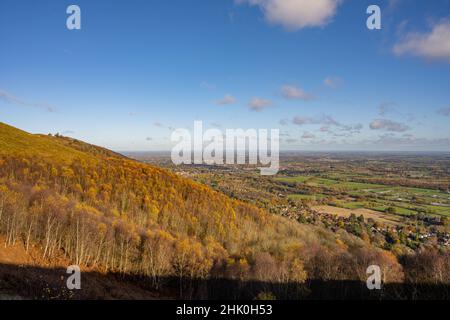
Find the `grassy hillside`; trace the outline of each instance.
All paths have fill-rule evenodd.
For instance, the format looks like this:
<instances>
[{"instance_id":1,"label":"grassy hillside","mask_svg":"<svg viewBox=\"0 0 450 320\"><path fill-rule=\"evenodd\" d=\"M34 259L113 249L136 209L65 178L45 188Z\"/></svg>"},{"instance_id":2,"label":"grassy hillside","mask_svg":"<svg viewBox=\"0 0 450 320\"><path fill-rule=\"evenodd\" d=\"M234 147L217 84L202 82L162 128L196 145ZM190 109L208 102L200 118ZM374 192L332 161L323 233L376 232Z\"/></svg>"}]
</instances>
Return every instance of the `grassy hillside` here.
<instances>
[{"instance_id":1,"label":"grassy hillside","mask_svg":"<svg viewBox=\"0 0 450 320\"><path fill-rule=\"evenodd\" d=\"M160 169L125 158L110 151L67 138L31 134L0 123L0 232L4 237L7 246L22 242L27 249L36 245L50 265L56 257L63 255L68 261L94 270L148 276L156 288L161 286L164 278L194 279L219 278L294 283L303 283L309 279L365 280L367 266L374 263L385 267L387 281L402 281L402 268L394 256L342 231L333 233L322 228L309 226L271 215L255 207L229 198L205 186Z\"/></svg>"},{"instance_id":2,"label":"grassy hillside","mask_svg":"<svg viewBox=\"0 0 450 320\"><path fill-rule=\"evenodd\" d=\"M34 135L0 122L0 155L7 155L36 156L57 161L70 162L76 159L82 159L86 160L97 161L99 157L117 157L122 158L123 156L107 149L85 143L68 137L38 134Z\"/></svg>"}]
</instances>

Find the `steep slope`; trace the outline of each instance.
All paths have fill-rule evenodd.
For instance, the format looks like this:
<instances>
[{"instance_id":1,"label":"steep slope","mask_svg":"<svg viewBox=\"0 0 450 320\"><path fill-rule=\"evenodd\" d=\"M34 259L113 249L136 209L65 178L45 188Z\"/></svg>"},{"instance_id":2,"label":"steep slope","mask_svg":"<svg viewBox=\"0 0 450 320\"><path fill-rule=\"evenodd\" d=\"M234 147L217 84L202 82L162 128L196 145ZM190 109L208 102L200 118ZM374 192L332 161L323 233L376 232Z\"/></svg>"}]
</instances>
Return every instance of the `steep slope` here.
<instances>
[{"instance_id":1,"label":"steep slope","mask_svg":"<svg viewBox=\"0 0 450 320\"><path fill-rule=\"evenodd\" d=\"M52 136L37 135L33 135L0 122L0 155L7 155L24 156L28 157L37 156L58 161L70 161L77 157L82 158L89 158L93 161L93 157L87 154L66 146L62 143Z\"/></svg>"},{"instance_id":2,"label":"steep slope","mask_svg":"<svg viewBox=\"0 0 450 320\"><path fill-rule=\"evenodd\" d=\"M401 267L393 256L341 231L335 234L324 229L304 225L271 215L255 207L229 198L207 187L158 168L131 160L104 149L66 138L30 134L0 123L0 234L4 235L6 245L22 242L27 251L33 243L40 248L43 258L50 263L62 254L67 261L93 269L147 276L157 288L166 277L185 279L221 278L291 283L301 283L309 279L364 279L367 266L375 263L391 271L385 275L387 281L400 281L402 276Z\"/></svg>"},{"instance_id":3,"label":"steep slope","mask_svg":"<svg viewBox=\"0 0 450 320\"><path fill-rule=\"evenodd\" d=\"M76 158L81 159L98 160L99 157L113 157L124 158L124 156L104 148L88 144L68 137L38 134L34 135L0 122L0 155L12 155L35 156L51 159L58 161L71 161Z\"/></svg>"}]
</instances>

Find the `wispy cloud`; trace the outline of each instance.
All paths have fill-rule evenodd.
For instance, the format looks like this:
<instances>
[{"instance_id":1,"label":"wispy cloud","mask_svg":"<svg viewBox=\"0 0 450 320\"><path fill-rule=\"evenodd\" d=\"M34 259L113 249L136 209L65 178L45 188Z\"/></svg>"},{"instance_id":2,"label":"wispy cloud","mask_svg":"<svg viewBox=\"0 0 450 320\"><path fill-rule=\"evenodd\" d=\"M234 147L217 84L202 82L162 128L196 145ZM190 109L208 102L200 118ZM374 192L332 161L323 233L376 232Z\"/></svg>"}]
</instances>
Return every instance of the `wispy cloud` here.
<instances>
[{"instance_id":1,"label":"wispy cloud","mask_svg":"<svg viewBox=\"0 0 450 320\"><path fill-rule=\"evenodd\" d=\"M216 102L219 105L226 105L235 104L237 100L236 99L235 97L229 94L227 94L221 99Z\"/></svg>"},{"instance_id":2,"label":"wispy cloud","mask_svg":"<svg viewBox=\"0 0 450 320\"><path fill-rule=\"evenodd\" d=\"M392 102L383 102L378 108L379 114L380 116L384 116L389 113L395 110L396 103Z\"/></svg>"},{"instance_id":3,"label":"wispy cloud","mask_svg":"<svg viewBox=\"0 0 450 320\"><path fill-rule=\"evenodd\" d=\"M344 124L338 121L330 115L321 115L323 116L313 118L311 117L304 117L298 116L293 118L292 123L299 126L310 125L320 125L318 132L325 134L331 134L335 136L349 136L353 134L360 133L363 128L363 125L359 123L353 124Z\"/></svg>"},{"instance_id":4,"label":"wispy cloud","mask_svg":"<svg viewBox=\"0 0 450 320\"><path fill-rule=\"evenodd\" d=\"M334 76L329 76L324 79L324 84L328 87L334 89L336 89L342 86L343 82L342 78Z\"/></svg>"},{"instance_id":5,"label":"wispy cloud","mask_svg":"<svg viewBox=\"0 0 450 320\"><path fill-rule=\"evenodd\" d=\"M43 109L49 112L55 112L56 108L54 106L44 103L39 103L27 101L11 94L6 91L0 89L0 99L8 103L14 104L19 106L30 107L38 108Z\"/></svg>"},{"instance_id":6,"label":"wispy cloud","mask_svg":"<svg viewBox=\"0 0 450 320\"><path fill-rule=\"evenodd\" d=\"M431 31L424 33L409 33L398 43L394 47L394 53L398 55L411 55L433 60L442 60L450 62L450 22L448 19L433 26Z\"/></svg>"},{"instance_id":7,"label":"wispy cloud","mask_svg":"<svg viewBox=\"0 0 450 320\"><path fill-rule=\"evenodd\" d=\"M200 87L201 87L208 90L213 90L217 87L215 85L207 81L203 81L200 83Z\"/></svg>"},{"instance_id":8,"label":"wispy cloud","mask_svg":"<svg viewBox=\"0 0 450 320\"><path fill-rule=\"evenodd\" d=\"M304 132L302 136L302 139L314 139L315 137L315 135L311 133L307 132Z\"/></svg>"},{"instance_id":9,"label":"wispy cloud","mask_svg":"<svg viewBox=\"0 0 450 320\"><path fill-rule=\"evenodd\" d=\"M404 2L404 0L387 0L388 3L386 7L386 11L390 14L391 13L399 7L402 2Z\"/></svg>"},{"instance_id":10,"label":"wispy cloud","mask_svg":"<svg viewBox=\"0 0 450 320\"><path fill-rule=\"evenodd\" d=\"M390 134L385 134L380 136L376 140L372 141L366 141L366 143L384 145L397 146L413 146L428 147L432 146L443 147L450 147L450 138L437 138L433 139L425 138L419 138L412 135L403 135L402 137L398 137Z\"/></svg>"},{"instance_id":11,"label":"wispy cloud","mask_svg":"<svg viewBox=\"0 0 450 320\"><path fill-rule=\"evenodd\" d=\"M416 117L414 114L409 112L407 113L402 112L397 109L397 103L393 102L384 102L378 106L378 113L381 117L385 117L388 115L395 115L395 116L403 118L405 121L410 122L414 121Z\"/></svg>"},{"instance_id":12,"label":"wispy cloud","mask_svg":"<svg viewBox=\"0 0 450 320\"><path fill-rule=\"evenodd\" d=\"M281 93L284 98L291 100L300 100L307 101L312 99L313 97L309 94L305 92L302 88L297 87L293 85L284 85L281 89Z\"/></svg>"},{"instance_id":13,"label":"wispy cloud","mask_svg":"<svg viewBox=\"0 0 450 320\"><path fill-rule=\"evenodd\" d=\"M272 105L272 102L269 100L256 97L255 97L251 99L251 100L248 104L248 106L250 110L259 112Z\"/></svg>"},{"instance_id":14,"label":"wispy cloud","mask_svg":"<svg viewBox=\"0 0 450 320\"><path fill-rule=\"evenodd\" d=\"M266 20L270 23L280 25L290 31L296 31L308 27L322 27L328 24L336 14L338 6L343 1L339 0L276 0L234 0L238 3L246 3L250 5L257 6L261 9L264 14Z\"/></svg>"},{"instance_id":15,"label":"wispy cloud","mask_svg":"<svg viewBox=\"0 0 450 320\"><path fill-rule=\"evenodd\" d=\"M341 124L331 116L327 115L325 115L318 117L314 118L310 117L306 117L298 116L294 117L292 123L301 126L311 124L315 125L334 126L341 126Z\"/></svg>"},{"instance_id":16,"label":"wispy cloud","mask_svg":"<svg viewBox=\"0 0 450 320\"><path fill-rule=\"evenodd\" d=\"M164 128L170 130L168 131L173 131L176 129L173 127L160 122L155 122L154 121L153 126L159 128Z\"/></svg>"},{"instance_id":17,"label":"wispy cloud","mask_svg":"<svg viewBox=\"0 0 450 320\"><path fill-rule=\"evenodd\" d=\"M439 115L450 117L450 107L448 108L443 108L437 111Z\"/></svg>"},{"instance_id":18,"label":"wispy cloud","mask_svg":"<svg viewBox=\"0 0 450 320\"><path fill-rule=\"evenodd\" d=\"M370 124L370 128L373 130L383 130L395 132L403 132L407 131L411 128L410 127L404 124L390 120L386 119L374 119Z\"/></svg>"},{"instance_id":19,"label":"wispy cloud","mask_svg":"<svg viewBox=\"0 0 450 320\"><path fill-rule=\"evenodd\" d=\"M309 124L319 124L315 120L309 117L297 116L292 120L293 124L301 126Z\"/></svg>"}]
</instances>

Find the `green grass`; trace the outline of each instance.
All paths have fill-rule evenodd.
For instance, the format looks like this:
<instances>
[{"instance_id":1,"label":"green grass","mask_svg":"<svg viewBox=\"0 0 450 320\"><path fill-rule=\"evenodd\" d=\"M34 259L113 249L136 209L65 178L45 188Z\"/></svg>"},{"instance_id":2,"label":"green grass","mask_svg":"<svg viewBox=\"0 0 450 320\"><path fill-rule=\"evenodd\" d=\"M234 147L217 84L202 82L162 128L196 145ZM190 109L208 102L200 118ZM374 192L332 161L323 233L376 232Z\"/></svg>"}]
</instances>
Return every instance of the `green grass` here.
<instances>
[{"instance_id":1,"label":"green grass","mask_svg":"<svg viewBox=\"0 0 450 320\"><path fill-rule=\"evenodd\" d=\"M347 190L358 190L383 189L387 189L387 187L383 185L366 183L350 182L346 182L348 181L337 184Z\"/></svg>"},{"instance_id":2,"label":"green grass","mask_svg":"<svg viewBox=\"0 0 450 320\"><path fill-rule=\"evenodd\" d=\"M396 206L394 206L397 215L403 215L408 216L417 214L417 212L413 210L402 207Z\"/></svg>"},{"instance_id":3,"label":"green grass","mask_svg":"<svg viewBox=\"0 0 450 320\"><path fill-rule=\"evenodd\" d=\"M0 155L30 156L34 157L39 156L48 159L64 162L71 162L73 159L96 160L95 157L89 154L75 149L65 145L65 141L56 137L41 135L33 135L0 122Z\"/></svg>"},{"instance_id":4,"label":"green grass","mask_svg":"<svg viewBox=\"0 0 450 320\"><path fill-rule=\"evenodd\" d=\"M103 158L124 158L123 156L107 149L86 143L73 139L60 136L56 136L40 134L31 134L21 130L0 122L0 156L4 155L20 157L38 157L45 159L63 163L69 163L76 159L91 162L97 162Z\"/></svg>"},{"instance_id":5,"label":"green grass","mask_svg":"<svg viewBox=\"0 0 450 320\"><path fill-rule=\"evenodd\" d=\"M345 202L339 203L343 208L350 209L354 209L367 208L367 203L365 202L359 202L356 201L352 202Z\"/></svg>"},{"instance_id":6,"label":"green grass","mask_svg":"<svg viewBox=\"0 0 450 320\"><path fill-rule=\"evenodd\" d=\"M290 177L276 178L277 181L285 182L290 183L303 183L307 180L311 178L312 177L304 176L297 176L295 177Z\"/></svg>"},{"instance_id":7,"label":"green grass","mask_svg":"<svg viewBox=\"0 0 450 320\"><path fill-rule=\"evenodd\" d=\"M288 198L294 200L314 200L312 201L324 199L326 196L327 195L317 194L313 195L299 194L292 194L294 195L289 195Z\"/></svg>"},{"instance_id":8,"label":"green grass","mask_svg":"<svg viewBox=\"0 0 450 320\"><path fill-rule=\"evenodd\" d=\"M342 182L337 180L319 177L311 176L297 176L295 177L289 177L277 178L278 181L292 183L303 183L310 186L331 186L341 188L348 190L373 189L378 188L387 188L383 185L364 183L351 182L347 181Z\"/></svg>"},{"instance_id":9,"label":"green grass","mask_svg":"<svg viewBox=\"0 0 450 320\"><path fill-rule=\"evenodd\" d=\"M427 210L434 211L432 212L438 215L446 216L450 217L450 207L435 206L431 205L427 205L425 206L424 206Z\"/></svg>"},{"instance_id":10,"label":"green grass","mask_svg":"<svg viewBox=\"0 0 450 320\"><path fill-rule=\"evenodd\" d=\"M385 212L388 207L395 207L397 215L413 215L422 209L432 214L450 216L450 207L430 205L433 202L441 201L439 202L450 204L450 195L438 190L419 188L386 185L335 180L339 177L346 180L345 176L334 174L333 179L314 176L309 176L301 175L301 176L277 178L278 181L303 184L313 187L319 187L330 188L346 192L348 195L356 198L360 196L368 195L372 194L377 195L378 199L371 199L368 201L338 201L338 205L347 209L354 209L363 208L372 209L381 212ZM288 196L292 199L306 199L319 200L325 197L322 193L318 195L294 195ZM410 199L414 196L425 203L412 203ZM399 198L404 199L399 202Z\"/></svg>"}]
</instances>

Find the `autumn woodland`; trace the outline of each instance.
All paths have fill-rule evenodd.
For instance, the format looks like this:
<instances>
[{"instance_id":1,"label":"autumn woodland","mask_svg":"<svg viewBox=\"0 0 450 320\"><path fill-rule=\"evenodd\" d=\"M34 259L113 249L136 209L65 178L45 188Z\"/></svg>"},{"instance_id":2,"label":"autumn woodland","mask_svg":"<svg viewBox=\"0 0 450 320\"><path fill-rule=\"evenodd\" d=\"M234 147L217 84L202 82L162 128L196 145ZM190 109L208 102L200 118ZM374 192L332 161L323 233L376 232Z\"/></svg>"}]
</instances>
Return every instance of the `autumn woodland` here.
<instances>
[{"instance_id":1,"label":"autumn woodland","mask_svg":"<svg viewBox=\"0 0 450 320\"><path fill-rule=\"evenodd\" d=\"M130 159L110 151L59 135L33 135L0 123L0 234L4 247L22 245L25 251L38 252L41 266L52 267L58 260L78 265L87 270L105 275L113 274L142 279L151 290L157 291L170 286L173 296L182 295L192 281L220 279L245 283L250 281L293 286L298 295L308 297L307 286L312 281L366 281L366 267L375 263L383 268L385 284L432 285L444 285L449 283L449 253L432 249L407 256L397 256L343 230L336 232L273 215L253 205L232 199L206 186L162 169ZM283 295L277 292L252 292L255 298L258 294Z\"/></svg>"}]
</instances>

